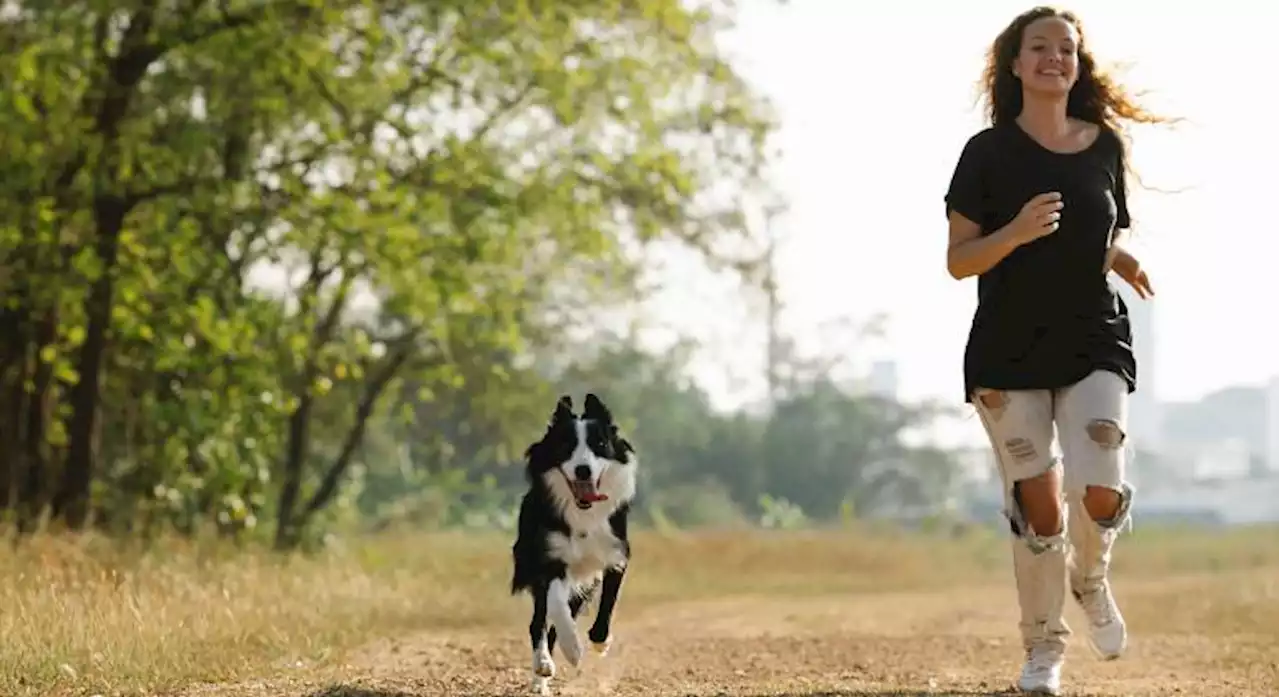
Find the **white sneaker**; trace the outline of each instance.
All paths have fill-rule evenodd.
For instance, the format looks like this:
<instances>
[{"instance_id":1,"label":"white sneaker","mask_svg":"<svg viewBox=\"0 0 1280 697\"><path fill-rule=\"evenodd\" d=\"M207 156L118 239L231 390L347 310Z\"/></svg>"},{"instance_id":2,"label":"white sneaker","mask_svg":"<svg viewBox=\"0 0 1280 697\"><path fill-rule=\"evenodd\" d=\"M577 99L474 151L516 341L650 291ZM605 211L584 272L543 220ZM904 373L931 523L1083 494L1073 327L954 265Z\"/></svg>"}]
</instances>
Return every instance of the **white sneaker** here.
<instances>
[{"instance_id":1,"label":"white sneaker","mask_svg":"<svg viewBox=\"0 0 1280 697\"><path fill-rule=\"evenodd\" d=\"M1065 655L1060 647L1037 645L1027 651L1027 659L1017 683L1017 688L1024 693L1053 696L1060 696L1061 684L1061 671Z\"/></svg>"},{"instance_id":2,"label":"white sneaker","mask_svg":"<svg viewBox=\"0 0 1280 697\"><path fill-rule=\"evenodd\" d=\"M1073 590L1073 594L1087 616L1089 623L1089 641L1094 650L1105 660L1114 660L1122 654L1127 644L1127 627L1110 591L1109 583L1105 579L1084 591Z\"/></svg>"}]
</instances>

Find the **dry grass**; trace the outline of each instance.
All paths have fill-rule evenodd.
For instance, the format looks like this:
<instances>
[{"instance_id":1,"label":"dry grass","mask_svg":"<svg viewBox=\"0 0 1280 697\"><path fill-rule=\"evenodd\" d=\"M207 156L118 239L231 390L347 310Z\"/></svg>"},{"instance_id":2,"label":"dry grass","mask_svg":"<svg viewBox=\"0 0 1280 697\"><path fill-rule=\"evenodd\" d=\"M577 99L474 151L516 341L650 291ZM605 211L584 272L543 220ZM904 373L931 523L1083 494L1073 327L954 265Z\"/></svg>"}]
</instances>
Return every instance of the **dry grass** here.
<instances>
[{"instance_id":1,"label":"dry grass","mask_svg":"<svg viewBox=\"0 0 1280 697\"><path fill-rule=\"evenodd\" d=\"M354 539L323 557L282 559L263 553L168 541L145 553L124 550L96 538L37 539L20 549L0 551L0 694L109 694L164 690L203 681L231 681L275 674L291 665L334 665L347 651L376 638L418 631L520 626L525 619L525 601L507 597L509 537L440 533ZM795 600L961 587L980 588L1009 583L1006 541L990 532L947 539L865 529L859 532L637 534L634 545L644 568L629 579L626 595L629 611L679 600L785 595ZM1140 530L1122 540L1115 574L1142 589L1127 612L1165 633L1253 634L1268 650L1272 662L1261 671L1275 682L1277 531L1275 526L1227 532Z\"/></svg>"}]
</instances>

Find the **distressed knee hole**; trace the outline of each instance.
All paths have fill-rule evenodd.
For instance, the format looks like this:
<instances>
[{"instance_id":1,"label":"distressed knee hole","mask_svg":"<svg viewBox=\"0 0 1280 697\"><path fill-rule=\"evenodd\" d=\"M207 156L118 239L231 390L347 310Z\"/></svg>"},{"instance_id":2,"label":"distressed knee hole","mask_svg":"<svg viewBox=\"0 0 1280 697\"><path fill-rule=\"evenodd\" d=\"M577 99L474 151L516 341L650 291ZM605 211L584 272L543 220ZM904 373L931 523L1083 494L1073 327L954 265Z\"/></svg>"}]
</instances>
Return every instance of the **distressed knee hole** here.
<instances>
[{"instance_id":1,"label":"distressed knee hole","mask_svg":"<svg viewBox=\"0 0 1280 697\"><path fill-rule=\"evenodd\" d=\"M1113 449L1121 447L1125 443L1126 434L1115 421L1106 419L1097 419L1090 422L1086 427L1087 434L1091 440L1104 448Z\"/></svg>"},{"instance_id":2,"label":"distressed knee hole","mask_svg":"<svg viewBox=\"0 0 1280 697\"><path fill-rule=\"evenodd\" d=\"M1048 501L1041 503L1052 508L1043 510L1037 505L1034 510L1028 510L1024 485L1039 480L1050 474L1051 470L1032 478L1015 481L1010 490L1005 514L1010 524L1011 533L1016 537L1031 541L1049 542L1063 534L1063 512L1059 507Z\"/></svg>"},{"instance_id":3,"label":"distressed knee hole","mask_svg":"<svg viewBox=\"0 0 1280 697\"><path fill-rule=\"evenodd\" d=\"M1010 525L1011 534L1015 537L1022 538L1029 532L1029 528L1025 518L1022 502L1021 491L1019 486L1020 482L1014 482L1010 492L1010 502L1005 514Z\"/></svg>"},{"instance_id":4,"label":"distressed knee hole","mask_svg":"<svg viewBox=\"0 0 1280 697\"><path fill-rule=\"evenodd\" d=\"M1037 531L1027 518L1016 482L1012 494L1012 506L1006 513L1012 535L1023 542L1033 554L1038 555L1060 546L1063 542L1061 525L1054 534L1044 535Z\"/></svg>"},{"instance_id":5,"label":"distressed knee hole","mask_svg":"<svg viewBox=\"0 0 1280 697\"><path fill-rule=\"evenodd\" d=\"M1092 520L1100 526L1104 528L1116 527L1127 519L1132 503L1132 488L1127 485L1122 485L1117 489L1103 486L1087 485L1082 500L1085 511Z\"/></svg>"},{"instance_id":6,"label":"distressed knee hole","mask_svg":"<svg viewBox=\"0 0 1280 697\"><path fill-rule=\"evenodd\" d=\"M1027 462L1035 459L1037 455L1035 445L1027 438L1016 437L1005 440L1005 446L1010 455L1015 461L1022 462Z\"/></svg>"}]
</instances>

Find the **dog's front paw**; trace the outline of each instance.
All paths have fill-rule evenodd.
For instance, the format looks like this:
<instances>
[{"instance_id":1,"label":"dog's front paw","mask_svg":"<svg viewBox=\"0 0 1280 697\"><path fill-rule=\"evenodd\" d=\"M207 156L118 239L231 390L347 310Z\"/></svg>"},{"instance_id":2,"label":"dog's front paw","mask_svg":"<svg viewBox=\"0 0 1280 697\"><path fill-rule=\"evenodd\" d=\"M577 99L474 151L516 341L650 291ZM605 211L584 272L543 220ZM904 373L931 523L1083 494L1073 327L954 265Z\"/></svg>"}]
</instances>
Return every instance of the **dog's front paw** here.
<instances>
[{"instance_id":1,"label":"dog's front paw","mask_svg":"<svg viewBox=\"0 0 1280 697\"><path fill-rule=\"evenodd\" d=\"M591 641L593 650L598 654L602 656L607 655L613 640L613 638L606 628L599 625L595 625L590 628L588 632L588 639Z\"/></svg>"},{"instance_id":2,"label":"dog's front paw","mask_svg":"<svg viewBox=\"0 0 1280 697\"><path fill-rule=\"evenodd\" d=\"M550 678L554 676L556 667L554 662L549 652L545 650L541 650L534 653L532 663L532 668L534 675L543 678Z\"/></svg>"},{"instance_id":3,"label":"dog's front paw","mask_svg":"<svg viewBox=\"0 0 1280 697\"><path fill-rule=\"evenodd\" d=\"M592 648L595 653L601 657L607 656L611 646L611 639L604 642L592 642Z\"/></svg>"},{"instance_id":4,"label":"dog's front paw","mask_svg":"<svg viewBox=\"0 0 1280 697\"><path fill-rule=\"evenodd\" d=\"M588 635L589 637L593 651L598 655L602 657L607 655L610 649L613 640L612 636L607 636L602 640L597 640L596 637Z\"/></svg>"},{"instance_id":5,"label":"dog's front paw","mask_svg":"<svg viewBox=\"0 0 1280 697\"><path fill-rule=\"evenodd\" d=\"M580 663L583 653L583 648L582 641L576 632L571 632L562 636L561 641L561 645L565 658L572 666L577 667Z\"/></svg>"}]
</instances>

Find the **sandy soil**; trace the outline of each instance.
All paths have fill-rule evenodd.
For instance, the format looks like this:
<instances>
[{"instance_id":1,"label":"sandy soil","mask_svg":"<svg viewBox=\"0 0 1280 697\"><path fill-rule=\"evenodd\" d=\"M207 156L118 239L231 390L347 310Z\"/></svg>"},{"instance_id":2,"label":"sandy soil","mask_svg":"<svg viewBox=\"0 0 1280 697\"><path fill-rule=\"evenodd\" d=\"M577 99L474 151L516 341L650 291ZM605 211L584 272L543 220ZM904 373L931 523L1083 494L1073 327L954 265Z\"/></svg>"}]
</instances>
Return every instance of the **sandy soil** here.
<instances>
[{"instance_id":1,"label":"sandy soil","mask_svg":"<svg viewBox=\"0 0 1280 697\"><path fill-rule=\"evenodd\" d=\"M568 667L557 650L558 673L552 682L552 695L798 697L1009 694L1020 663L1011 588L992 586L939 592L912 592L831 597L741 597L710 602L628 606L625 591L615 619L615 644L605 658L588 653L579 668ZM1220 626L1201 633L1195 625L1212 612L1196 605L1197 583L1189 580L1180 592L1167 584L1131 584L1119 597L1135 599L1126 611L1131 629L1130 651L1120 661L1104 662L1092 656L1085 642L1083 616L1072 606L1068 619L1075 632L1063 674L1067 695L1183 695L1203 697L1277 694L1277 647L1274 623L1269 633L1252 622L1240 631ZM447 633L427 633L384 639L350 655L338 666L289 666L273 679L242 684L192 686L189 697L241 697L275 695L294 697L499 696L530 694L529 652L523 619L500 630L489 628ZM581 621L584 633L590 612Z\"/></svg>"}]
</instances>

